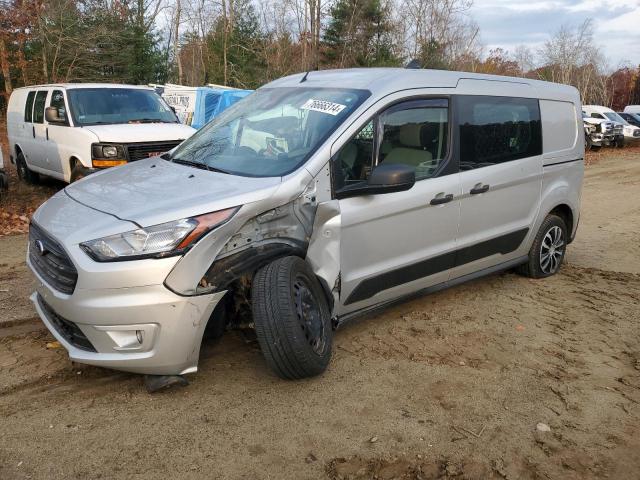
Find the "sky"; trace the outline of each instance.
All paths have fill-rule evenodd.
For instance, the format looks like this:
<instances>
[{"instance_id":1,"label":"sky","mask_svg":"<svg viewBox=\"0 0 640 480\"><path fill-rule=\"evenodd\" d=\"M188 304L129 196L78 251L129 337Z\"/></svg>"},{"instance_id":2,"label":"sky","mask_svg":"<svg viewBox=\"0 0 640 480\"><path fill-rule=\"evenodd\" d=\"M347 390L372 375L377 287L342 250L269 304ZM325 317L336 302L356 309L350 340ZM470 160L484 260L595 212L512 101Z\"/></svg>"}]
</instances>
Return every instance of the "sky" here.
<instances>
[{"instance_id":1,"label":"sky","mask_svg":"<svg viewBox=\"0 0 640 480\"><path fill-rule=\"evenodd\" d=\"M640 65L640 0L474 0L474 5L468 13L478 23L482 40L488 50L499 46L511 52L520 44L530 46L534 51L542 45L547 38L564 24L574 26L581 24L587 18L592 18L594 22L595 39L605 55L610 68L614 69L627 64L634 66Z\"/></svg>"}]
</instances>

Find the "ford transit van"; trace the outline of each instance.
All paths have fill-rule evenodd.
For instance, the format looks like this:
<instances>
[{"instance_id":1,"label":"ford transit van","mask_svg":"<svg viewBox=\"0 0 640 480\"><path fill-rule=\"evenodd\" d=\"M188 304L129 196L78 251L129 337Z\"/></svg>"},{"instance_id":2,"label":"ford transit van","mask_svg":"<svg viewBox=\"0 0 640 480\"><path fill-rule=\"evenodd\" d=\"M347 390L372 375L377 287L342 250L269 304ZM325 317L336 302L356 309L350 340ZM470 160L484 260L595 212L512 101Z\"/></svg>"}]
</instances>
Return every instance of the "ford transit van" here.
<instances>
[{"instance_id":1,"label":"ford transit van","mask_svg":"<svg viewBox=\"0 0 640 480\"><path fill-rule=\"evenodd\" d=\"M558 273L579 223L585 144L579 93L574 87L526 79L432 70L352 69L297 74L271 82L227 110L171 152L101 172L65 188L38 209L31 222L27 262L39 282L32 299L43 322L77 362L154 375L180 375L196 371L202 336L219 336L228 329L240 326L254 328L267 365L278 375L291 380L321 374L330 362L334 330L345 321L399 301L510 268L538 280Z\"/></svg>"}]
</instances>

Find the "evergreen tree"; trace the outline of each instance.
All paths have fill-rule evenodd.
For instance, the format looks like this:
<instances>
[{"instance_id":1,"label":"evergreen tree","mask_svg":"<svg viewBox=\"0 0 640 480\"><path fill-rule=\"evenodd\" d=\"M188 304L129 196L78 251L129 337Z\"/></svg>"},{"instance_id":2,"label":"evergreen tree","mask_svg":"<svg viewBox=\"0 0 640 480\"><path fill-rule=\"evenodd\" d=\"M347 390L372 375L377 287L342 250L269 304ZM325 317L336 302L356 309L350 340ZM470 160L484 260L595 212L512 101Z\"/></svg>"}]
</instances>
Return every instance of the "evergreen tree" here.
<instances>
[{"instance_id":1,"label":"evergreen tree","mask_svg":"<svg viewBox=\"0 0 640 480\"><path fill-rule=\"evenodd\" d=\"M401 60L393 52L392 26L389 9L381 4L380 0L338 0L331 9L330 20L323 38L325 60L329 65L343 67L354 67L389 66L398 65Z\"/></svg>"}]
</instances>

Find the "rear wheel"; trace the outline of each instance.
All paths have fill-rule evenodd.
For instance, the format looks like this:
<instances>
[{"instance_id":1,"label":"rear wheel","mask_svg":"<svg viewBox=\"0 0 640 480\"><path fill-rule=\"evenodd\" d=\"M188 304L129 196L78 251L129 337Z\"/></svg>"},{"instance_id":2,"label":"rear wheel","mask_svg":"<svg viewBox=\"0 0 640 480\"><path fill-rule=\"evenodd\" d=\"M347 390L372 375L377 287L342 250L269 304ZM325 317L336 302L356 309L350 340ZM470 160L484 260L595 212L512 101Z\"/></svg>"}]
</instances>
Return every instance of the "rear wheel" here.
<instances>
[{"instance_id":1,"label":"rear wheel","mask_svg":"<svg viewBox=\"0 0 640 480\"><path fill-rule=\"evenodd\" d=\"M551 214L546 217L539 230L530 249L528 262L518 268L519 273L532 278L543 278L553 275L558 272L565 257L568 236L567 233L567 227L563 219L556 215Z\"/></svg>"},{"instance_id":2,"label":"rear wheel","mask_svg":"<svg viewBox=\"0 0 640 480\"><path fill-rule=\"evenodd\" d=\"M16 163L17 172L19 179L29 184L34 184L38 183L39 178L39 174L30 170L27 164L23 153L21 151L17 154Z\"/></svg>"},{"instance_id":3,"label":"rear wheel","mask_svg":"<svg viewBox=\"0 0 640 480\"><path fill-rule=\"evenodd\" d=\"M259 270L254 277L252 289L252 309L257 338L266 361L270 368L280 377L286 379L298 379L318 375L326 369L330 361L332 346L332 330L329 308L321 286L310 267L305 261L297 257L285 257L276 260Z\"/></svg>"}]
</instances>

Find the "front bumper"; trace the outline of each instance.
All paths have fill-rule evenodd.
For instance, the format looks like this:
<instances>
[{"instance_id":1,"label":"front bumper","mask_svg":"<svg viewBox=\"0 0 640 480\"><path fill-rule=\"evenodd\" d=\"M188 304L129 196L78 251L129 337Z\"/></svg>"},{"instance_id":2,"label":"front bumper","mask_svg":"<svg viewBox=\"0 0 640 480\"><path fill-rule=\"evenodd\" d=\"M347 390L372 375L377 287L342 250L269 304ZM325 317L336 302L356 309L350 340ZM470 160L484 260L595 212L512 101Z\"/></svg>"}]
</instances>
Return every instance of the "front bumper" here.
<instances>
[{"instance_id":1,"label":"front bumper","mask_svg":"<svg viewBox=\"0 0 640 480\"><path fill-rule=\"evenodd\" d=\"M192 373L196 371L203 332L215 307L225 292L189 297L183 297L175 294L162 285L153 285L137 287L94 289L88 290L78 289L71 295L64 295L50 288L34 270L38 283L37 290L31 297L37 312L44 323L59 342L68 350L71 361L137 373L165 375ZM60 326L61 320L69 328L78 327L75 335ZM83 335L89 343L78 340Z\"/></svg>"}]
</instances>

